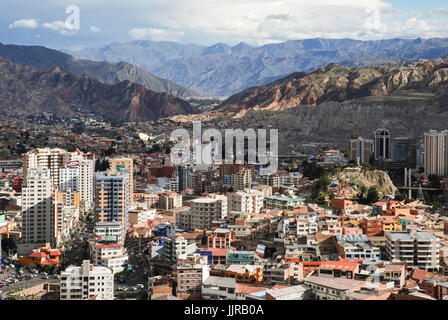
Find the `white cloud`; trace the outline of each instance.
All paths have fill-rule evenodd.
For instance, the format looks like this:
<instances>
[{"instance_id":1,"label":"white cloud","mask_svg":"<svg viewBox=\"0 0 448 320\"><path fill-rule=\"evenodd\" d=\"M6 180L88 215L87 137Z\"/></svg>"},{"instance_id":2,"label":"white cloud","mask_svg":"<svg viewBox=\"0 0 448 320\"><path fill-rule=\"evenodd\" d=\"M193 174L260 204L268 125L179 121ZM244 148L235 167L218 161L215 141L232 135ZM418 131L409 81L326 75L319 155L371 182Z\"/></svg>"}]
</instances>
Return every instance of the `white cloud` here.
<instances>
[{"instance_id":1,"label":"white cloud","mask_svg":"<svg viewBox=\"0 0 448 320\"><path fill-rule=\"evenodd\" d=\"M56 31L63 35L73 35L78 31L67 28L65 21L55 21L53 22L47 22L42 24L43 27L51 30Z\"/></svg>"},{"instance_id":2,"label":"white cloud","mask_svg":"<svg viewBox=\"0 0 448 320\"><path fill-rule=\"evenodd\" d=\"M438 8L434 9L431 9L424 12L424 16L425 15L429 17L433 17L443 15L448 15L448 8Z\"/></svg>"},{"instance_id":3,"label":"white cloud","mask_svg":"<svg viewBox=\"0 0 448 320\"><path fill-rule=\"evenodd\" d=\"M151 6L146 6L139 0L131 0L134 5L141 5L140 12L135 14L136 22L142 23L147 21L165 30L183 30L186 35L196 34L203 38L213 39L212 41L236 42L241 41L257 44L315 37L333 38L350 37L357 38L360 31L372 31L364 25L368 15L368 9L377 8L380 12L389 10L393 7L383 0L365 0L361 1L347 0L315 0L311 2L307 0L228 0L224 1L216 0L192 0L186 1L174 0L163 3L158 0L151 1ZM129 33L134 37L144 35L150 37L141 28ZM379 32L375 29L374 35Z\"/></svg>"},{"instance_id":4,"label":"white cloud","mask_svg":"<svg viewBox=\"0 0 448 320\"><path fill-rule=\"evenodd\" d=\"M98 27L94 26L91 26L89 27L90 31L97 33L98 33L102 30Z\"/></svg>"},{"instance_id":5,"label":"white cloud","mask_svg":"<svg viewBox=\"0 0 448 320\"><path fill-rule=\"evenodd\" d=\"M182 36L184 35L184 31L175 31L156 28L134 28L129 31L129 34L132 38L137 39L146 39L159 40L166 39L170 38L170 39Z\"/></svg>"},{"instance_id":6,"label":"white cloud","mask_svg":"<svg viewBox=\"0 0 448 320\"><path fill-rule=\"evenodd\" d=\"M82 18L86 23L86 31L95 32L106 41L125 41L131 39L169 40L200 43L209 45L218 42L233 44L243 41L253 45L316 37L327 38L349 38L365 40L398 37L448 37L448 8L429 9L413 10L393 7L390 0L227 0L133 0L121 1L99 0L76 0L82 10ZM62 34L74 34L74 30L65 29L62 21L47 22L44 27ZM63 6L73 3L73 0L45 0ZM65 19L64 11L59 9L58 13L54 13L58 20ZM19 27L20 23L13 22L9 28ZM375 11L379 13L379 21L375 21ZM113 20L115 16L120 16L120 21ZM40 7L35 3L36 13ZM80 32L80 37L87 33Z\"/></svg>"},{"instance_id":7,"label":"white cloud","mask_svg":"<svg viewBox=\"0 0 448 320\"><path fill-rule=\"evenodd\" d=\"M22 20L17 20L15 21L11 24L9 24L9 28L11 29L16 28L26 28L33 29L38 27L38 24L36 20L34 19L20 19Z\"/></svg>"}]
</instances>

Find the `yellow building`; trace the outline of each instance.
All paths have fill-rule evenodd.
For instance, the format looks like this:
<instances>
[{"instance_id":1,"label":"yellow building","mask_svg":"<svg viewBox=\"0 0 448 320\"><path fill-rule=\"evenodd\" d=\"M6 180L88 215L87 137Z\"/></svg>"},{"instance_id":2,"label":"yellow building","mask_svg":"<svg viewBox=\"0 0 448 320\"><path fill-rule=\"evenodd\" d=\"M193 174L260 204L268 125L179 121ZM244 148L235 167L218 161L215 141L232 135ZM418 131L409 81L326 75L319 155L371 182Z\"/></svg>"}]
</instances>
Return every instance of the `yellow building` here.
<instances>
[{"instance_id":1,"label":"yellow building","mask_svg":"<svg viewBox=\"0 0 448 320\"><path fill-rule=\"evenodd\" d=\"M383 226L383 230L384 232L389 231L402 231L402 225L400 224L400 220L398 217L390 216L382 216L380 219L382 220Z\"/></svg>"}]
</instances>

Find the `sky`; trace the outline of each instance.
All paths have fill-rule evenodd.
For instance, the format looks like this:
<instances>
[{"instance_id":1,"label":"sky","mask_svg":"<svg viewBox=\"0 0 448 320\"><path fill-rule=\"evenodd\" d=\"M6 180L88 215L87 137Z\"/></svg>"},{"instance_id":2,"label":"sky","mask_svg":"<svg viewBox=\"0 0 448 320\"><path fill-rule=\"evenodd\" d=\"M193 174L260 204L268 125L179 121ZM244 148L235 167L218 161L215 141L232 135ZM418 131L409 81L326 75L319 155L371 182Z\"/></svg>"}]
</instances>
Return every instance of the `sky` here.
<instances>
[{"instance_id":1,"label":"sky","mask_svg":"<svg viewBox=\"0 0 448 320\"><path fill-rule=\"evenodd\" d=\"M57 49L77 49L102 46L110 43L137 40L171 41L209 45L221 42L234 45L242 41L254 46L291 40L313 38L349 38L363 40L372 40L396 38L419 38L448 37L448 1L442 0L258 0L60 0L0 0L0 42L5 44L42 45Z\"/></svg>"}]
</instances>

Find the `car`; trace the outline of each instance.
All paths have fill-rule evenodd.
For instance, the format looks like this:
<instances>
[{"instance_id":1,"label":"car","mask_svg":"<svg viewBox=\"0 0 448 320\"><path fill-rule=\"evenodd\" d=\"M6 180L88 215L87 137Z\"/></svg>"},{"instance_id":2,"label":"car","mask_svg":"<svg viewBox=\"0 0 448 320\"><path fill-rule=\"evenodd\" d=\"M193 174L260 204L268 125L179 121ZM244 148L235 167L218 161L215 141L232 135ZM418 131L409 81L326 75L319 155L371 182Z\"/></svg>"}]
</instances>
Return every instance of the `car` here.
<instances>
[{"instance_id":1,"label":"car","mask_svg":"<svg viewBox=\"0 0 448 320\"><path fill-rule=\"evenodd\" d=\"M144 287L144 285L142 284L137 284L136 287L140 289L143 289Z\"/></svg>"}]
</instances>

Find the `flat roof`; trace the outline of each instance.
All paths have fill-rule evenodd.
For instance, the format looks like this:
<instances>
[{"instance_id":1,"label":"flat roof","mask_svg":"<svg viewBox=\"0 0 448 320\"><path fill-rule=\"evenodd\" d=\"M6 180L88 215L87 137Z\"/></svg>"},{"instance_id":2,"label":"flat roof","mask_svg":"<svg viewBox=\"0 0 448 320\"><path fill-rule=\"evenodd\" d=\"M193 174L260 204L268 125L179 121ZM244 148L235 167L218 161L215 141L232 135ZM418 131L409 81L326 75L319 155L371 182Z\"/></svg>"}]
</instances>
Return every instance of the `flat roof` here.
<instances>
[{"instance_id":1,"label":"flat roof","mask_svg":"<svg viewBox=\"0 0 448 320\"><path fill-rule=\"evenodd\" d=\"M340 290L346 290L355 287L360 286L365 284L365 282L361 281L343 278L330 278L318 276L311 276L309 277L304 279L305 283L310 283L324 286L329 287Z\"/></svg>"},{"instance_id":2,"label":"flat roof","mask_svg":"<svg viewBox=\"0 0 448 320\"><path fill-rule=\"evenodd\" d=\"M230 287L236 287L236 282L235 278L224 277L210 276L202 283L205 285L212 285Z\"/></svg>"}]
</instances>

